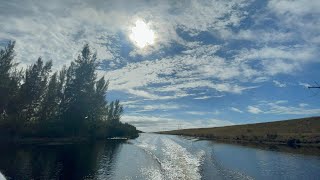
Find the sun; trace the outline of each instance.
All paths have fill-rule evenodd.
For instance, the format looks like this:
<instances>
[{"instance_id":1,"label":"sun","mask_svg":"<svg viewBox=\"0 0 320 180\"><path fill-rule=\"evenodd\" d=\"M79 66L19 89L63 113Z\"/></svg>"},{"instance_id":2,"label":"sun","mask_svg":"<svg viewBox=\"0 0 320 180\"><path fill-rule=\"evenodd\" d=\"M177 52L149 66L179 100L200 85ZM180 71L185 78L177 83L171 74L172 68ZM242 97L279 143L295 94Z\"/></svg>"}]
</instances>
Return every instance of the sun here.
<instances>
[{"instance_id":1,"label":"sun","mask_svg":"<svg viewBox=\"0 0 320 180\"><path fill-rule=\"evenodd\" d=\"M142 48L146 47L146 46L154 44L155 40L155 34L153 30L149 28L149 27L145 22L141 20L137 20L134 27L132 27L130 36L129 37L134 43L137 47Z\"/></svg>"}]
</instances>

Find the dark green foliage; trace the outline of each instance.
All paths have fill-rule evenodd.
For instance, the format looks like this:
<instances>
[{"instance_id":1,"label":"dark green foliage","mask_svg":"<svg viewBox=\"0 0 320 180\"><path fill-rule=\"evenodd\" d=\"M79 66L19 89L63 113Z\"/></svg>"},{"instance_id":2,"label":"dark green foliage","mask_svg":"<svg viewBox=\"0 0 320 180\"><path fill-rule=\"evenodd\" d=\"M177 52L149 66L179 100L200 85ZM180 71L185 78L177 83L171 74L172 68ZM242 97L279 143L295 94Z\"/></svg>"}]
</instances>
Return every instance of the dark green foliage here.
<instances>
[{"instance_id":1,"label":"dark green foliage","mask_svg":"<svg viewBox=\"0 0 320 180\"><path fill-rule=\"evenodd\" d=\"M50 61L44 64L41 58L39 58L35 64L27 68L25 73L24 82L21 86L20 92L19 95L19 99L21 100L20 109L19 107L20 113L20 117L21 117L27 121L38 121L41 116L41 111L40 113L42 103L44 100L45 95L46 97L47 83L49 76L49 74L51 71L52 62Z\"/></svg>"},{"instance_id":2,"label":"dark green foliage","mask_svg":"<svg viewBox=\"0 0 320 180\"><path fill-rule=\"evenodd\" d=\"M124 109L118 100L110 103L106 102L106 93L109 83L103 77L98 80L95 71L97 65L96 59L96 54L91 52L89 46L86 44L78 58L67 67L63 67L61 71L51 73L52 61L44 63L40 57L36 63L30 66L24 71L18 71L15 67L17 64L13 62L14 58L14 42L10 42L6 48L0 51L0 130L2 135L23 137L79 137L102 138L119 136L126 137L135 137L139 134L134 126L121 123L120 119Z\"/></svg>"},{"instance_id":3,"label":"dark green foliage","mask_svg":"<svg viewBox=\"0 0 320 180\"><path fill-rule=\"evenodd\" d=\"M13 62L14 56L15 56L14 47L15 43L14 42L10 42L5 49L1 50L0 51L0 112L3 113L7 113L6 110L8 110L9 100L14 98L17 94L17 91L19 87L19 82L21 79L21 72L17 71L15 68L17 64Z\"/></svg>"}]
</instances>

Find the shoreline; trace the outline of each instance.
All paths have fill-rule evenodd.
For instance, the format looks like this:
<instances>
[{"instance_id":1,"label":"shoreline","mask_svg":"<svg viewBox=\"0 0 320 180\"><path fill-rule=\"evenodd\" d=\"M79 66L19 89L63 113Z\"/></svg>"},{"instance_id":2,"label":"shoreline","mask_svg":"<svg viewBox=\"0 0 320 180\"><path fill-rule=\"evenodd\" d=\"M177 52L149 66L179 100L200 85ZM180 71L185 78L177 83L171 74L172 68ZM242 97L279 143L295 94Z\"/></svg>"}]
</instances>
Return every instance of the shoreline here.
<instances>
[{"instance_id":1,"label":"shoreline","mask_svg":"<svg viewBox=\"0 0 320 180\"><path fill-rule=\"evenodd\" d=\"M0 145L46 145L65 145L69 144L88 143L102 141L115 141L113 142L120 141L126 141L132 138L123 137L103 138L98 138L94 139L83 137L71 137L69 138L20 138L4 139L0 139Z\"/></svg>"},{"instance_id":2,"label":"shoreline","mask_svg":"<svg viewBox=\"0 0 320 180\"><path fill-rule=\"evenodd\" d=\"M215 137L209 137L206 135L201 136L197 135L193 135L181 133L180 133L160 132L156 134L164 134L171 135L182 136L192 138L196 138L199 140L207 140L225 143L236 144L249 144L268 145L278 145L292 147L301 147L320 148L320 143L318 142L307 142L297 141L297 139L292 138L287 141L285 140L274 141L270 141L262 139L258 140L254 140L250 139L251 140L231 137L226 136L222 137L223 136Z\"/></svg>"},{"instance_id":3,"label":"shoreline","mask_svg":"<svg viewBox=\"0 0 320 180\"><path fill-rule=\"evenodd\" d=\"M297 144L293 146L289 146L288 144L284 143L267 142L249 141L242 140L242 141L221 140L209 138L192 136L186 135L168 134L166 135L171 135L180 136L184 138L191 139L197 139L194 141L207 141L212 142L218 144L230 145L237 146L241 146L249 148L262 149L260 150L274 151L286 153L298 154L305 155L316 156L320 156L320 144L311 144L305 143ZM157 133L160 134L164 134L162 133Z\"/></svg>"},{"instance_id":4,"label":"shoreline","mask_svg":"<svg viewBox=\"0 0 320 180\"><path fill-rule=\"evenodd\" d=\"M226 139L213 138L209 138L201 136L186 135L180 134L168 134L170 135L174 135L187 137L196 138L199 140L207 140L219 142L223 143L238 144L246 144L265 145L275 145L291 147L304 147L309 148L307 147L314 148L320 148L320 143L300 143L288 144L287 142L279 141L261 141L263 140L254 141L242 139L230 139L224 138ZM165 134L163 133L158 133L161 134Z\"/></svg>"},{"instance_id":5,"label":"shoreline","mask_svg":"<svg viewBox=\"0 0 320 180\"><path fill-rule=\"evenodd\" d=\"M190 129L183 129L167 131L158 132L156 133L163 134L180 135L194 137L202 139L218 141L232 143L252 143L256 144L279 145L285 145L293 147L297 146L310 147L320 147L320 117L311 117L307 118L277 121L251 124L245 124L229 126L219 127L198 128Z\"/></svg>"}]
</instances>

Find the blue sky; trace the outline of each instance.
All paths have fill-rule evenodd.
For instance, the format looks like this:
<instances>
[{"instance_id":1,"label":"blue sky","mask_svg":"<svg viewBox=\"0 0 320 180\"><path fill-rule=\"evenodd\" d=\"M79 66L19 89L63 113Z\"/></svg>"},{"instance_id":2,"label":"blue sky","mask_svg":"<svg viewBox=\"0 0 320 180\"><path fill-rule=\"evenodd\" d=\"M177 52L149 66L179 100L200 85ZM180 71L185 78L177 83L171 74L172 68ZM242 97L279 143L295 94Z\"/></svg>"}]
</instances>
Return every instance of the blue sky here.
<instances>
[{"instance_id":1,"label":"blue sky","mask_svg":"<svg viewBox=\"0 0 320 180\"><path fill-rule=\"evenodd\" d=\"M266 1L260 0L208 1L168 1L164 0L154 1L108 1L98 0L90 1L68 0L10 1L0 0L0 46L4 46L9 40L16 40L16 61L20 62L20 68L26 67L40 56L48 60L53 60L54 68L58 69L72 61L86 42L98 53L100 66L97 74L110 80L108 100L120 99L125 107L125 113L121 120L131 123L144 131L153 131L183 128L220 126L236 124L252 123L320 115L319 90L311 90L306 88L320 81L320 50L320 0L274 0ZM142 48L138 46L130 37L137 21L143 21L154 34L154 42Z\"/></svg>"}]
</instances>

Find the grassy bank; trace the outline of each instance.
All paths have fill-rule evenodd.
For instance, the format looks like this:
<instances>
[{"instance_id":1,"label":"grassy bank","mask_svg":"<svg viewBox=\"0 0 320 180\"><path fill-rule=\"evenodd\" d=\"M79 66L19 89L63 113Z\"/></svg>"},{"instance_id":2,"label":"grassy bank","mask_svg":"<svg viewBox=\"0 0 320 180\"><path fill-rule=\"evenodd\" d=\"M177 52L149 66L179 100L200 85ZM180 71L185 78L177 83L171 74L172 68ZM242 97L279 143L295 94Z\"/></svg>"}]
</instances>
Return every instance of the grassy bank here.
<instances>
[{"instance_id":1,"label":"grassy bank","mask_svg":"<svg viewBox=\"0 0 320 180\"><path fill-rule=\"evenodd\" d=\"M187 136L191 136L210 139L221 141L246 142L258 143L273 144L286 144L292 146L296 145L311 146L320 146L320 117L311 117L309 118L305 118L272 122L252 124L239 125L220 127L207 128L185 129L169 131L159 132L162 134L183 135Z\"/></svg>"}]
</instances>

